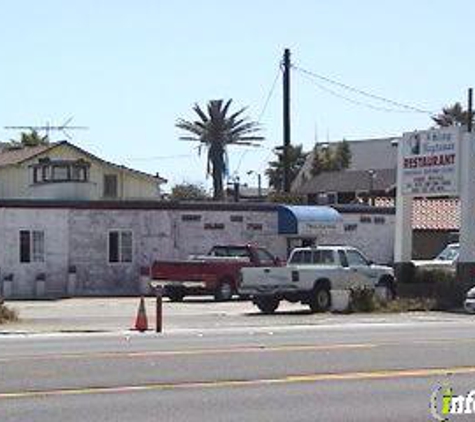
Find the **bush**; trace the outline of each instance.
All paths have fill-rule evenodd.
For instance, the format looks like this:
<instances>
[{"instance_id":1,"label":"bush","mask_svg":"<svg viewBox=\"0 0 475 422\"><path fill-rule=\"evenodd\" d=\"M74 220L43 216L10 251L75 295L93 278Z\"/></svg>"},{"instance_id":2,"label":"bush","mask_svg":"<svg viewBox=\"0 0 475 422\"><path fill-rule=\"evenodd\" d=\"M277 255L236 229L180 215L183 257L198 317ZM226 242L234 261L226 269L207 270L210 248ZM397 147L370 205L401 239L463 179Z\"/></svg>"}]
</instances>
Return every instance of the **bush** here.
<instances>
[{"instance_id":1,"label":"bush","mask_svg":"<svg viewBox=\"0 0 475 422\"><path fill-rule=\"evenodd\" d=\"M372 312L376 309L376 305L377 301L375 297L373 289L369 289L365 287L357 287L350 290L350 311L353 312L366 312L364 313Z\"/></svg>"},{"instance_id":2,"label":"bush","mask_svg":"<svg viewBox=\"0 0 475 422\"><path fill-rule=\"evenodd\" d=\"M360 312L367 313L376 312L389 313L419 311L429 311L435 309L437 306L437 300L430 298L400 298L390 301L383 301L377 298L374 290L364 287L351 289L350 296L350 312Z\"/></svg>"},{"instance_id":3,"label":"bush","mask_svg":"<svg viewBox=\"0 0 475 422\"><path fill-rule=\"evenodd\" d=\"M10 322L18 320L18 314L16 310L15 309L11 309L5 305L2 298L0 298L0 324L8 322Z\"/></svg>"}]
</instances>

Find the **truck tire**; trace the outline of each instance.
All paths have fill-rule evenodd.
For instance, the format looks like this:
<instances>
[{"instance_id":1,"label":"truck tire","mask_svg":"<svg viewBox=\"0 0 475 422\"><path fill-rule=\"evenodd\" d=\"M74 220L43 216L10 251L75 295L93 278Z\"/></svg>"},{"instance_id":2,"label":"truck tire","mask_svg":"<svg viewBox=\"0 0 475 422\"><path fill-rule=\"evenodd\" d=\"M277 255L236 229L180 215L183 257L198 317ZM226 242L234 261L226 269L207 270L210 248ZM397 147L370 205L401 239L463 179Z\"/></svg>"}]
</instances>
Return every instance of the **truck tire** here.
<instances>
[{"instance_id":1,"label":"truck tire","mask_svg":"<svg viewBox=\"0 0 475 422\"><path fill-rule=\"evenodd\" d=\"M234 293L234 290L232 285L230 281L228 280L223 280L218 286L215 291L214 293L214 297L215 301L227 301L231 300Z\"/></svg>"},{"instance_id":2,"label":"truck tire","mask_svg":"<svg viewBox=\"0 0 475 422\"><path fill-rule=\"evenodd\" d=\"M271 314L275 312L275 311L278 307L280 303L279 299L273 296L257 296L254 300L255 305L256 305L261 312L265 314Z\"/></svg>"},{"instance_id":3,"label":"truck tire","mask_svg":"<svg viewBox=\"0 0 475 422\"><path fill-rule=\"evenodd\" d=\"M317 285L312 291L310 300L309 301L309 305L311 312L315 313L318 312L325 312L329 310L331 306L331 295L330 290L327 286L323 285Z\"/></svg>"},{"instance_id":4,"label":"truck tire","mask_svg":"<svg viewBox=\"0 0 475 422\"><path fill-rule=\"evenodd\" d=\"M183 301L184 295L185 297L185 293L184 289L178 288L168 288L166 294L172 303L173 302L179 302Z\"/></svg>"}]
</instances>

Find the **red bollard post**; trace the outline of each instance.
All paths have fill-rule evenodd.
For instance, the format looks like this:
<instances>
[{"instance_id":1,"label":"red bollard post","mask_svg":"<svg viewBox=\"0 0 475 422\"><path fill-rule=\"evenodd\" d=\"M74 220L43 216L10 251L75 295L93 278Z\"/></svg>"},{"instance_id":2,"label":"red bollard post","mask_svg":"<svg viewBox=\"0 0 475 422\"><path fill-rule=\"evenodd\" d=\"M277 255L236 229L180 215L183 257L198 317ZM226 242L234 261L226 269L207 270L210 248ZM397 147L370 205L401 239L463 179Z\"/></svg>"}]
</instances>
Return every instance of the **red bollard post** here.
<instances>
[{"instance_id":1,"label":"red bollard post","mask_svg":"<svg viewBox=\"0 0 475 422\"><path fill-rule=\"evenodd\" d=\"M157 334L162 332L163 312L162 302L163 296L163 289L161 286L157 286L156 289L156 330Z\"/></svg>"}]
</instances>

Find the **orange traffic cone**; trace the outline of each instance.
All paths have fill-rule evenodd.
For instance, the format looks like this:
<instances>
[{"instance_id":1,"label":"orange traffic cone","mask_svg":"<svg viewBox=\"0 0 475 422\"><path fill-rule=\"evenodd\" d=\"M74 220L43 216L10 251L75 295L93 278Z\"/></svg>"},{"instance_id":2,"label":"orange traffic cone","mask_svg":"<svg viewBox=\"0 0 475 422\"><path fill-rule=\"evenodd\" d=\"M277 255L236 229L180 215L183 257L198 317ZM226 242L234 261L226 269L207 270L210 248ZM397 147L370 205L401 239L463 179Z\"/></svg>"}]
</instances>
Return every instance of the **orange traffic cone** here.
<instances>
[{"instance_id":1,"label":"orange traffic cone","mask_svg":"<svg viewBox=\"0 0 475 422\"><path fill-rule=\"evenodd\" d=\"M138 331L143 332L147 330L148 328L148 322L146 314L145 306L144 297L141 297L138 311L135 323L135 329Z\"/></svg>"}]
</instances>

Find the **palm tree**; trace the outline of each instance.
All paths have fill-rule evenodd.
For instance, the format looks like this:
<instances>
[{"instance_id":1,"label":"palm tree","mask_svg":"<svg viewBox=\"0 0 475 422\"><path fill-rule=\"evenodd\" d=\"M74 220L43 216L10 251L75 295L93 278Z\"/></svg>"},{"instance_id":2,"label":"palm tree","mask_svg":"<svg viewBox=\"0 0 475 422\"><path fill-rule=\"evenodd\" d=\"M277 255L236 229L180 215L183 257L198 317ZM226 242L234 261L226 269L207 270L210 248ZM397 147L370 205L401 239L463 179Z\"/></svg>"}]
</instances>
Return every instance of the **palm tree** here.
<instances>
[{"instance_id":1,"label":"palm tree","mask_svg":"<svg viewBox=\"0 0 475 422\"><path fill-rule=\"evenodd\" d=\"M469 113L466 109L465 111L459 102L458 102L453 105L448 107L444 107L441 114L440 112L437 116L432 117L433 121L440 127L461 126L467 125L469 118Z\"/></svg>"},{"instance_id":2,"label":"palm tree","mask_svg":"<svg viewBox=\"0 0 475 422\"><path fill-rule=\"evenodd\" d=\"M11 139L10 143L10 147L13 148L32 147L41 145L45 145L49 144L49 140L48 135L40 136L38 132L32 128L30 132L21 132L19 141Z\"/></svg>"},{"instance_id":3,"label":"palm tree","mask_svg":"<svg viewBox=\"0 0 475 422\"><path fill-rule=\"evenodd\" d=\"M232 101L230 98L227 102L220 100L212 100L208 102L206 112L197 104L194 105L193 110L198 115L198 119L193 121L178 119L175 126L192 134L192 136L183 136L179 138L182 140L200 142L200 152L203 145L207 150L207 175L211 174L213 181L213 200L222 200L224 197L223 178L227 170L227 151L226 149L228 145L256 145L255 142L264 140L264 137L254 135L261 130L259 123L249 120L249 118L242 115L247 108L243 108L231 114L229 112Z\"/></svg>"},{"instance_id":4,"label":"palm tree","mask_svg":"<svg viewBox=\"0 0 475 422\"><path fill-rule=\"evenodd\" d=\"M281 148L277 153L277 160L269 162L269 166L265 172L269 180L269 185L277 191L282 191L283 185L283 175L284 171L283 152ZM288 152L290 167L290 182L292 183L305 162L307 154L302 151L302 145L290 145Z\"/></svg>"}]
</instances>

